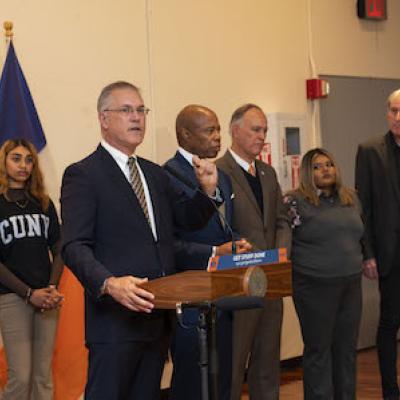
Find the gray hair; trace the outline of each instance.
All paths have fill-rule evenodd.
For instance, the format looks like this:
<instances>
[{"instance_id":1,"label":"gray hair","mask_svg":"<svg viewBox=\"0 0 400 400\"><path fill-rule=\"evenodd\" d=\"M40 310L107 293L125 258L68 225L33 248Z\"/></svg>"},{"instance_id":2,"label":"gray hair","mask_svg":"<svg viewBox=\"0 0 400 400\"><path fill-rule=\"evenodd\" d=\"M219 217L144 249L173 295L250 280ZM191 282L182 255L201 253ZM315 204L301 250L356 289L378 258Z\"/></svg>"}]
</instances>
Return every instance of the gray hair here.
<instances>
[{"instance_id":1,"label":"gray hair","mask_svg":"<svg viewBox=\"0 0 400 400\"><path fill-rule=\"evenodd\" d=\"M97 110L99 113L103 111L107 107L106 105L109 98L111 94L114 90L123 89L130 89L136 92L140 95L140 89L136 86L128 82L124 81L116 81L104 87L101 92L97 101Z\"/></svg>"},{"instance_id":2,"label":"gray hair","mask_svg":"<svg viewBox=\"0 0 400 400\"><path fill-rule=\"evenodd\" d=\"M389 96L387 100L388 109L390 106L392 101L396 100L396 99L400 98L400 89L396 89L398 90L393 91Z\"/></svg>"},{"instance_id":3,"label":"gray hair","mask_svg":"<svg viewBox=\"0 0 400 400\"><path fill-rule=\"evenodd\" d=\"M232 132L232 126L237 123L241 121L241 120L245 114L245 113L251 109L256 109L263 113L265 117L265 115L264 111L258 106L252 103L246 103L238 108L234 111L231 118L229 128L230 126L230 132Z\"/></svg>"}]
</instances>

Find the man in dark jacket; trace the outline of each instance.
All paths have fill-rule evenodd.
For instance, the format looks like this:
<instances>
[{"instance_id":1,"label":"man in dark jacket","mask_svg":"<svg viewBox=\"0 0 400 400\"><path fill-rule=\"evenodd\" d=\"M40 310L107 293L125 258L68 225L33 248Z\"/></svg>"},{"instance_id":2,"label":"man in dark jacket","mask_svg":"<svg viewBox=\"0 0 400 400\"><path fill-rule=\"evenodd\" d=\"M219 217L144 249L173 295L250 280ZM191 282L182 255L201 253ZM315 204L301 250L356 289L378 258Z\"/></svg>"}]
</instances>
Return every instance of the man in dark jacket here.
<instances>
[{"instance_id":1,"label":"man in dark jacket","mask_svg":"<svg viewBox=\"0 0 400 400\"><path fill-rule=\"evenodd\" d=\"M232 223L233 205L233 194L230 180L222 171L218 171L218 186L219 192L224 201L220 209L226 221L221 216L215 213L204 228L189 232L178 228L176 242L177 268L182 270L189 269L206 269L210 256L228 254L232 252L232 233L229 228ZM174 157L167 161L165 166L177 172L190 181L193 186L199 186L193 166L192 156L196 155L202 159L215 158L220 150L220 126L216 114L208 108L200 105L188 105L179 112L176 121L176 131L179 147ZM184 314L184 323L187 327L177 326L176 331L172 339L171 348L174 366L171 387L171 400L201 399L201 393L197 326L199 313L195 310L186 310ZM219 361L219 391L221 400L230 400L231 370L231 360L232 346L231 341L232 319L231 313L225 312L219 314L217 322L217 341ZM171 175L172 182L180 189L185 191L188 196L193 196L194 190ZM250 251L251 247L246 240L236 240L236 249L238 253Z\"/></svg>"},{"instance_id":2,"label":"man in dark jacket","mask_svg":"<svg viewBox=\"0 0 400 400\"><path fill-rule=\"evenodd\" d=\"M173 245L175 226L197 229L205 224L214 211L210 199L196 192L191 200L182 192L177 191L161 167L134 154L144 137L147 109L144 104L138 88L128 82L116 82L105 87L98 98L98 115L103 139L94 153L67 168L64 174L61 195L62 217L62 253L65 263L69 266L85 288L85 333L89 356L88 379L85 392L85 400L159 400L161 374L164 366L164 346L167 329L166 313L160 310L154 310L153 294L141 288L141 282L173 273L175 269ZM197 177L203 190L209 195L214 195L217 181L216 166L194 157L193 161Z\"/></svg>"},{"instance_id":3,"label":"man in dark jacket","mask_svg":"<svg viewBox=\"0 0 400 400\"><path fill-rule=\"evenodd\" d=\"M400 324L400 193L400 89L393 92L388 98L387 119L390 130L385 135L372 139L360 145L358 149L356 164L356 185L363 207L365 217L366 233L365 259L363 264L365 276L371 279L379 279L380 302L380 317L377 338L377 344L384 399L399 400L399 389L397 381L397 334Z\"/></svg>"}]
</instances>

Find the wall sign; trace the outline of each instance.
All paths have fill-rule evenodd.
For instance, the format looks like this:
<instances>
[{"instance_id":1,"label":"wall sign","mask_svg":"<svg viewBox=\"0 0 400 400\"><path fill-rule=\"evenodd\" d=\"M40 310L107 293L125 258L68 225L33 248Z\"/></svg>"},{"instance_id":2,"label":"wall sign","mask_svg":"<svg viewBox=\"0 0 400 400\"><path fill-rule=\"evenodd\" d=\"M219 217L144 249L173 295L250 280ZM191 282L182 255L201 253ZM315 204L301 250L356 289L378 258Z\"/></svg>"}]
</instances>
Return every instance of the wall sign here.
<instances>
[{"instance_id":1,"label":"wall sign","mask_svg":"<svg viewBox=\"0 0 400 400\"><path fill-rule=\"evenodd\" d=\"M373 20L387 20L386 4L386 0L357 0L357 13L359 18Z\"/></svg>"}]
</instances>

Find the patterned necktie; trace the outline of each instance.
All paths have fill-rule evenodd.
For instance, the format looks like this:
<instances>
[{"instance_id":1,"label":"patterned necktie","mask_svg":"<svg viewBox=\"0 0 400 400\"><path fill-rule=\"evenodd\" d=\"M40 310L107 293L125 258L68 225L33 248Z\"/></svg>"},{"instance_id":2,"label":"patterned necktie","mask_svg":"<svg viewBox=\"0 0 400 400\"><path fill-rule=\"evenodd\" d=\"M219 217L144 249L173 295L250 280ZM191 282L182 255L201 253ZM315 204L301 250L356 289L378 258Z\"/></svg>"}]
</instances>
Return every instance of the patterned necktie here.
<instances>
[{"instance_id":1,"label":"patterned necktie","mask_svg":"<svg viewBox=\"0 0 400 400\"><path fill-rule=\"evenodd\" d=\"M144 190L142 181L137 166L135 157L129 157L127 164L129 168L129 181L142 209L149 224L151 227L151 224L147 205Z\"/></svg>"},{"instance_id":2,"label":"patterned necktie","mask_svg":"<svg viewBox=\"0 0 400 400\"><path fill-rule=\"evenodd\" d=\"M256 177L256 171L254 166L252 165L254 164L250 164L248 168L248 171L247 172L254 177Z\"/></svg>"}]
</instances>

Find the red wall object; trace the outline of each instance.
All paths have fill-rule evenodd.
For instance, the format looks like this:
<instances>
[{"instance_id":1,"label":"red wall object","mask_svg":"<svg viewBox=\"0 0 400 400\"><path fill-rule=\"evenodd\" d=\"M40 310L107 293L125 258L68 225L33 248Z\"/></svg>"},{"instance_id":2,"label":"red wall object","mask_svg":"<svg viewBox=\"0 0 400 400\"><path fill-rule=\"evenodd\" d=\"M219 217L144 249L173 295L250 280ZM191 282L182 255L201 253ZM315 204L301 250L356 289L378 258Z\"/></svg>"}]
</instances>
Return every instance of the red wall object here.
<instances>
[{"instance_id":1,"label":"red wall object","mask_svg":"<svg viewBox=\"0 0 400 400\"><path fill-rule=\"evenodd\" d=\"M387 19L386 4L386 0L358 0L357 5L357 13L359 18L377 20L383 20Z\"/></svg>"},{"instance_id":2,"label":"red wall object","mask_svg":"<svg viewBox=\"0 0 400 400\"><path fill-rule=\"evenodd\" d=\"M328 82L325 81L320 79L309 79L307 80L306 81L306 85L307 99L315 99L327 97L329 93L329 86Z\"/></svg>"}]
</instances>

